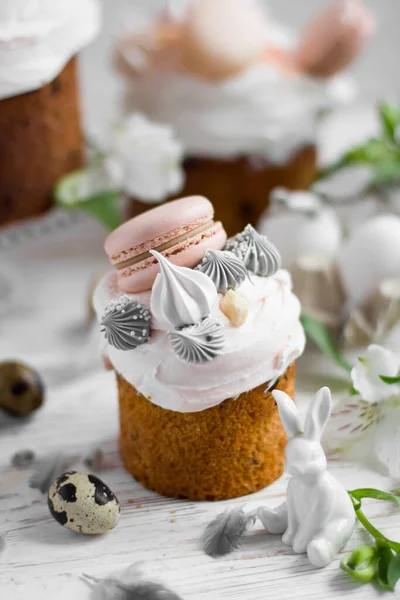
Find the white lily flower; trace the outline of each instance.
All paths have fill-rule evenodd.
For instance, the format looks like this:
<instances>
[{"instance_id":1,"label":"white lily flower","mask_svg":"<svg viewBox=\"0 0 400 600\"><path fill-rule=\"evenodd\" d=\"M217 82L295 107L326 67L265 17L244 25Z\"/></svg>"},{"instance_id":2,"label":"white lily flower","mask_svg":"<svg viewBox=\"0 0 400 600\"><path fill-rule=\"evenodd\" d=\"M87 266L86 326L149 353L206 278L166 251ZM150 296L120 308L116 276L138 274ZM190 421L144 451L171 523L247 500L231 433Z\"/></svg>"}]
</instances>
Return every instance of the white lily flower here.
<instances>
[{"instance_id":1,"label":"white lily flower","mask_svg":"<svg viewBox=\"0 0 400 600\"><path fill-rule=\"evenodd\" d=\"M354 388L358 391L364 401L373 403L383 401L387 398L389 389L392 395L400 393L400 385L393 385L389 387L379 376L396 377L400 368L400 357L394 353L378 345L373 344L368 347L367 356L359 358L357 366L352 369L351 376Z\"/></svg>"},{"instance_id":2,"label":"white lily flower","mask_svg":"<svg viewBox=\"0 0 400 600\"><path fill-rule=\"evenodd\" d=\"M139 200L146 203L158 203L181 190L184 183L184 174L182 166L183 154L183 146L175 137L171 127L151 121L141 114L136 113L131 115L113 129L106 150L105 166L113 181L127 193Z\"/></svg>"},{"instance_id":3,"label":"white lily flower","mask_svg":"<svg viewBox=\"0 0 400 600\"><path fill-rule=\"evenodd\" d=\"M324 435L323 444L328 455L343 455L366 463L370 466L384 467L391 476L400 478L400 385L396 383L385 383L379 376L395 378L399 375L400 356L380 346L371 345L351 373L355 394L341 399L335 405Z\"/></svg>"}]
</instances>

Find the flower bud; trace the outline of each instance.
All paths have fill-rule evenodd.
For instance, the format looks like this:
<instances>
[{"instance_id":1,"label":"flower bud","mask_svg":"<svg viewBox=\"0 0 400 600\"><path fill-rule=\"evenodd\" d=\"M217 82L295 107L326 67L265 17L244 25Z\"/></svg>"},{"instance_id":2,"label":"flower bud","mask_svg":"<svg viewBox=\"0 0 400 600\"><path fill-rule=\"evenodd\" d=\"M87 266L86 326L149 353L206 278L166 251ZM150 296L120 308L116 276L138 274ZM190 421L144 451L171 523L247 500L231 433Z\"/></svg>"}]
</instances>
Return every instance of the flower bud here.
<instances>
[{"instance_id":1,"label":"flower bud","mask_svg":"<svg viewBox=\"0 0 400 600\"><path fill-rule=\"evenodd\" d=\"M375 576L377 556L377 549L366 544L358 547L349 555L341 561L340 566L346 572L357 581L366 583L371 581Z\"/></svg>"}]
</instances>

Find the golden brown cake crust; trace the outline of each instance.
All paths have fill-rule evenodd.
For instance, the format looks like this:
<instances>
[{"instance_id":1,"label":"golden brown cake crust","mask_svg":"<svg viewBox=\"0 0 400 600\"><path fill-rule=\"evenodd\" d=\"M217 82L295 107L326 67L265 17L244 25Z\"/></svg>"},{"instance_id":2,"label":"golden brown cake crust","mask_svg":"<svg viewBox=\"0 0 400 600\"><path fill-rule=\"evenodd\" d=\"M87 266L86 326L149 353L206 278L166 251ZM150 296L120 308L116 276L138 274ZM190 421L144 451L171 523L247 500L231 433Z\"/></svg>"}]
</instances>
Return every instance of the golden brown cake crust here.
<instances>
[{"instance_id":1,"label":"golden brown cake crust","mask_svg":"<svg viewBox=\"0 0 400 600\"><path fill-rule=\"evenodd\" d=\"M237 399L228 399L216 406L197 413L181 413L164 409L150 402L121 376L117 374L120 410L120 453L126 469L144 486L165 496L203 500L223 500L253 493L270 484L282 474L284 462L284 450L287 441L272 394L264 392L266 383L240 395ZM294 393L295 365L293 363L280 378L274 389L284 390L293 398Z\"/></svg>"},{"instance_id":2,"label":"golden brown cake crust","mask_svg":"<svg viewBox=\"0 0 400 600\"><path fill-rule=\"evenodd\" d=\"M52 205L52 193L53 187L58 178L68 172L81 166L83 162L83 143L80 122L76 68L76 60L74 57L53 81L38 90L14 96L0 101L0 225L41 214Z\"/></svg>"},{"instance_id":3,"label":"golden brown cake crust","mask_svg":"<svg viewBox=\"0 0 400 600\"><path fill-rule=\"evenodd\" d=\"M270 192L277 186L283 186L289 189L308 189L316 174L316 149L313 145L302 148L286 165L278 166L269 164L261 168L252 166L248 160L243 158L231 161L199 158L188 159L185 163L186 182L180 196L203 195L211 201L215 209L215 219L222 221L229 237L243 230L248 223L256 225L261 214L267 206ZM130 210L132 218L153 206L132 199Z\"/></svg>"}]
</instances>

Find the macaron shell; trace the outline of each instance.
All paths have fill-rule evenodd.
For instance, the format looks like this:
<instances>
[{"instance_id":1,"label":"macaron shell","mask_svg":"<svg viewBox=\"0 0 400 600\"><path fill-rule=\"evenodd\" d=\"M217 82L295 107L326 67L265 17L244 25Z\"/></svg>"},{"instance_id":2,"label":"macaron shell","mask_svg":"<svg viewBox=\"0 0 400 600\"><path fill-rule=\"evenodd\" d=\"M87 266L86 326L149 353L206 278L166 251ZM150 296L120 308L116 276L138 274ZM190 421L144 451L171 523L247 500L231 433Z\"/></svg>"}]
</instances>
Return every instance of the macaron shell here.
<instances>
[{"instance_id":1,"label":"macaron shell","mask_svg":"<svg viewBox=\"0 0 400 600\"><path fill-rule=\"evenodd\" d=\"M375 29L373 16L359 0L341 0L336 2L319 14L306 30L294 55L294 61L298 69L311 75L323 77L330 77L347 67L361 51L365 43L369 38Z\"/></svg>"},{"instance_id":2,"label":"macaron shell","mask_svg":"<svg viewBox=\"0 0 400 600\"><path fill-rule=\"evenodd\" d=\"M105 250L112 264L127 260L162 244L173 237L177 237L179 229L185 231L213 219L214 209L210 201L203 196L192 196L173 201L159 206L128 221L112 232L105 241Z\"/></svg>"},{"instance_id":3,"label":"macaron shell","mask_svg":"<svg viewBox=\"0 0 400 600\"><path fill-rule=\"evenodd\" d=\"M216 80L234 76L255 63L266 45L268 32L264 14L252 0L203 0L191 6L186 21L182 27L181 49L183 66L190 72L207 78Z\"/></svg>"},{"instance_id":4,"label":"macaron shell","mask_svg":"<svg viewBox=\"0 0 400 600\"><path fill-rule=\"evenodd\" d=\"M191 268L197 266L203 258L204 254L207 249L221 249L225 244L227 237L226 233L221 223L217 222L210 226L210 228L162 252L171 262L177 265ZM157 260L152 256L139 263L118 271L118 285L121 290L128 293L138 293L150 290L160 269Z\"/></svg>"}]
</instances>

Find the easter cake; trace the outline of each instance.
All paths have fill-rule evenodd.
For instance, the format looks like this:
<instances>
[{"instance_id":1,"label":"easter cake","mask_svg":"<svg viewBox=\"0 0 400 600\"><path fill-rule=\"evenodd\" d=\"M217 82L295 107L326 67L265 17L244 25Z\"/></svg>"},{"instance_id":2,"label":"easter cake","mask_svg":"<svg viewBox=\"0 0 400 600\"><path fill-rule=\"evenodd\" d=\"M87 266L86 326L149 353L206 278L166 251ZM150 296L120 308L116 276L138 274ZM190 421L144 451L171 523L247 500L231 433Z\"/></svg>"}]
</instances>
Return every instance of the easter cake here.
<instances>
[{"instance_id":1,"label":"easter cake","mask_svg":"<svg viewBox=\"0 0 400 600\"><path fill-rule=\"evenodd\" d=\"M266 204L270 190L280 185L293 189L306 189L314 179L316 168L316 125L321 112L351 99L354 91L352 82L340 74L362 49L373 28L371 15L359 0L339 0L319 15L297 39L285 28L273 21L255 0L188 0L177 4L170 2L156 18L145 21L135 18L131 29L127 24L118 46L118 63L127 83L125 104L127 112L140 111L155 121L171 126L183 146L186 183L181 195L203 194L211 200L229 235L233 235L249 222L255 225ZM149 207L143 198L133 198L132 217Z\"/></svg>"},{"instance_id":2,"label":"easter cake","mask_svg":"<svg viewBox=\"0 0 400 600\"><path fill-rule=\"evenodd\" d=\"M100 23L100 11L97 0L44 0L2 0L0 4L0 137L1 157L0 180L0 226L43 213L51 206L53 186L62 175L83 165L83 138L80 120L76 54L97 35Z\"/></svg>"},{"instance_id":3,"label":"easter cake","mask_svg":"<svg viewBox=\"0 0 400 600\"><path fill-rule=\"evenodd\" d=\"M243 232L228 240L222 224L214 219L213 206L205 197L186 197L157 207L132 219L111 233L105 243L106 252L115 269L104 277L95 289L94 304L104 338L104 353L116 372L120 411L120 453L126 469L146 487L168 496L204 500L220 500L252 493L266 486L282 474L286 439L272 394L274 388L294 395L295 361L303 351L305 339L299 319L300 304L292 292L289 274L280 268L280 257L274 246L249 225Z\"/></svg>"}]
</instances>

